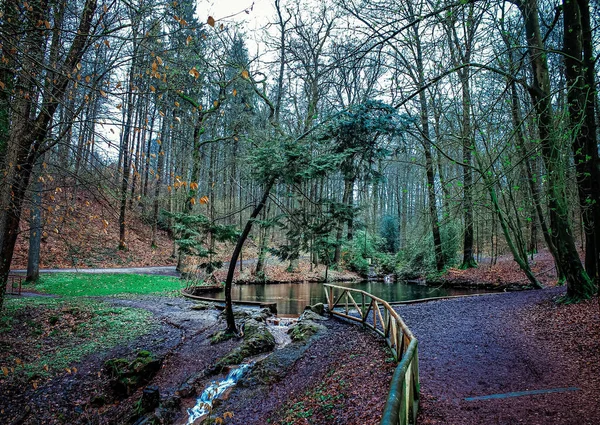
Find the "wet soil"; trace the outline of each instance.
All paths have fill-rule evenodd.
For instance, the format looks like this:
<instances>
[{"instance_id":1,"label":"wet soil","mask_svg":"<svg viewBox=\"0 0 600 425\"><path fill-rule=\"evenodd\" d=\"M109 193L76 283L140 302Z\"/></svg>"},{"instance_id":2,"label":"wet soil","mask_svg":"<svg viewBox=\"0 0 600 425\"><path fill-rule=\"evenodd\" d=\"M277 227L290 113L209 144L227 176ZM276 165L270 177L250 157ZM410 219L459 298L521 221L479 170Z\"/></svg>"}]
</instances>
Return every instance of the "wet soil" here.
<instances>
[{"instance_id":1,"label":"wet soil","mask_svg":"<svg viewBox=\"0 0 600 425\"><path fill-rule=\"evenodd\" d=\"M277 359L272 362L271 369L283 365L274 379L271 375L264 383L257 383L251 373L248 380L242 382L216 412L216 416L230 411L235 414L226 424L252 425L273 424L297 425L304 424L344 424L348 425L379 424L395 364L392 357L382 339L354 324L332 319L320 323L326 326L326 330L318 334L305 345L292 344L280 351L290 350L287 354L272 353Z\"/></svg>"},{"instance_id":2,"label":"wet soil","mask_svg":"<svg viewBox=\"0 0 600 425\"><path fill-rule=\"evenodd\" d=\"M422 398L420 418L421 424L588 424L600 424L600 414L598 374L598 334L600 329L597 306L590 302L581 308L586 311L578 317L569 312L570 306L557 306L552 300L565 292L564 288L552 288L544 290L488 295L396 307L419 341L419 350ZM579 388L572 392L561 392L504 398L468 401L464 398L536 390L549 390L559 388ZM589 337L596 341L580 347Z\"/></svg>"},{"instance_id":3,"label":"wet soil","mask_svg":"<svg viewBox=\"0 0 600 425\"><path fill-rule=\"evenodd\" d=\"M127 424L141 394L142 388L125 400L112 398L107 377L102 368L105 361L111 358L132 358L141 350L150 351L153 355L164 359L162 368L152 381L165 396L171 394L194 373L201 371L237 344L234 340L214 347L208 347L208 337L222 325L219 318L219 312L212 310L200 311L190 310L194 303L184 299L163 297L141 297L133 299L106 298L102 300L116 305L146 309L153 313L156 326L152 332L129 343L118 346L110 350L93 354L77 365L77 373L62 373L35 388L27 384L17 388L0 388L0 423L13 424ZM99 396L106 400L106 404L95 406L93 400Z\"/></svg>"}]
</instances>

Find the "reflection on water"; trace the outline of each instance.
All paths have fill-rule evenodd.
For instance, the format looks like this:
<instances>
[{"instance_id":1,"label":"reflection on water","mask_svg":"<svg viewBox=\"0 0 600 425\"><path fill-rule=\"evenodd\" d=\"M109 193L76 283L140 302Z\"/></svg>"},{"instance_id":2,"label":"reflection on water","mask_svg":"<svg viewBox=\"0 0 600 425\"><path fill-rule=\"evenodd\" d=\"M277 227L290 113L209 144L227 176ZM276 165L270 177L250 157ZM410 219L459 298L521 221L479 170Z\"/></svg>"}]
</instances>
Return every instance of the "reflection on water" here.
<instances>
[{"instance_id":1,"label":"reflection on water","mask_svg":"<svg viewBox=\"0 0 600 425\"><path fill-rule=\"evenodd\" d=\"M301 313L306 305L310 305L320 302L326 302L322 283L287 283L282 284L260 284L234 285L232 289L233 300L276 302L278 313L282 315L297 315ZM334 283L338 285L363 290L388 301L403 301L435 297L458 295L473 294L489 292L484 290L442 288L413 284L408 284L404 282L388 283L377 281L364 281L360 282ZM224 298L223 293L216 293L215 298Z\"/></svg>"}]
</instances>

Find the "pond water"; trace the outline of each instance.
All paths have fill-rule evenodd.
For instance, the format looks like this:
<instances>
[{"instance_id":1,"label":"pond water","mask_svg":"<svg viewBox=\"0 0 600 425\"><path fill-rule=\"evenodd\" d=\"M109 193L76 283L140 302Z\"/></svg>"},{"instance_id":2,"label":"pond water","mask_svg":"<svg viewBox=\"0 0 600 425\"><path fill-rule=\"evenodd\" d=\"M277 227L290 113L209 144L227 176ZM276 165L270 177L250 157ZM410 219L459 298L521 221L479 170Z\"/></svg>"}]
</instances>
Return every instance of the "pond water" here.
<instances>
[{"instance_id":1,"label":"pond water","mask_svg":"<svg viewBox=\"0 0 600 425\"><path fill-rule=\"evenodd\" d=\"M234 285L232 289L232 296L234 300L276 302L278 314L283 316L288 315L299 315L303 311L305 306L326 301L322 283L285 283L281 284L258 284ZM442 288L403 282L386 283L381 281L363 281L358 282L335 283L335 285L359 289L390 302L412 300L435 297L485 293L492 292L487 290ZM223 300L223 292L209 295Z\"/></svg>"}]
</instances>

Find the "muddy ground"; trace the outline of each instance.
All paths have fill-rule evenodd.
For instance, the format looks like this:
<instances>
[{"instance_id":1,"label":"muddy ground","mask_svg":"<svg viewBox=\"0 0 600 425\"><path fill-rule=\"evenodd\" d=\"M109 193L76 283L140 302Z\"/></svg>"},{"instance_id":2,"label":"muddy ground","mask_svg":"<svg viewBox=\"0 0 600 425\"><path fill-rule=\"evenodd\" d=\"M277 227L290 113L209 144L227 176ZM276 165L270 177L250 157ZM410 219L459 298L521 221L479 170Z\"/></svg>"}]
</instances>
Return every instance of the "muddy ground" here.
<instances>
[{"instance_id":1,"label":"muddy ground","mask_svg":"<svg viewBox=\"0 0 600 425\"><path fill-rule=\"evenodd\" d=\"M544 290L497 294L397 306L398 311L418 338L421 379L421 424L596 424L600 423L600 361L600 308L596 299L576 305L557 305L554 299L564 293L565 288L549 288ZM141 308L151 312L156 326L152 333L106 352L95 353L79 364L76 372L58 374L51 380L38 386L9 387L0 385L0 424L134 424L143 386L123 399L111 398L109 384L103 365L106 359L114 357L133 357L140 350L147 350L164 359L162 367L148 384L158 386L163 404L178 400L174 416L163 418L163 423L186 423L186 408L194 405L196 397L184 383L193 382L198 395L212 380L224 377L205 374L218 360L241 343L235 339L211 345L209 337L225 326L218 310L192 310L193 302L186 299L169 297L138 297L104 300L121 306ZM211 420L222 419L224 424L343 424L378 424L395 364L381 339L355 325L330 319L321 322L325 329L306 341L288 345L275 352L252 370L214 411ZM499 397L472 401L466 398L492 395ZM105 402L98 404L98 396L105 396ZM178 389L182 397L174 397Z\"/></svg>"},{"instance_id":2,"label":"muddy ground","mask_svg":"<svg viewBox=\"0 0 600 425\"><path fill-rule=\"evenodd\" d=\"M130 343L88 357L70 373L62 373L34 388L28 384L12 387L0 385L0 423L13 425L54 424L120 424L135 423L144 385L128 397L114 397L104 364L107 359L121 357L132 359L141 349L163 359L162 367L147 385L159 387L161 402L178 405L164 417L162 423L184 424L187 420L186 408L194 406L196 398L212 380L218 380L225 375L206 375L207 371L222 357L240 344L240 340L234 339L216 344L210 344L210 336L226 326L219 310L191 310L195 303L183 298L146 296L126 299L110 298L103 300L119 306L139 308L150 311L156 324L154 331ZM225 423L252 424L279 423L283 424L334 423L355 424L378 423L392 373L395 366L381 339L354 326L331 319L322 322L324 329L306 342L294 343L275 353L269 366L275 373L268 372L269 383L245 381L233 391L229 399L221 403L212 419L227 412Z\"/></svg>"}]
</instances>

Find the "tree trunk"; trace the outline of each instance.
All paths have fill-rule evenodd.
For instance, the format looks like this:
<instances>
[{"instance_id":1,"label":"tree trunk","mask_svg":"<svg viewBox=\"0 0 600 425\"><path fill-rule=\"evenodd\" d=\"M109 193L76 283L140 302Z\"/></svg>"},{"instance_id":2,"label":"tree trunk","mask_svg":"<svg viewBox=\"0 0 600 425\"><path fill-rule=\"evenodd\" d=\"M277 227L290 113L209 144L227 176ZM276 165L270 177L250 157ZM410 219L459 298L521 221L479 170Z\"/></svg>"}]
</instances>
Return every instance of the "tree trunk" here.
<instances>
[{"instance_id":1,"label":"tree trunk","mask_svg":"<svg viewBox=\"0 0 600 425\"><path fill-rule=\"evenodd\" d=\"M225 311L226 315L227 327L226 332L233 333L237 333L233 312L231 291L234 273L237 261L243 246L251 230L254 221L265 205L268 199L271 190L274 184L274 179L270 179L266 184L262 198L253 210L238 240L229 263L228 271L225 286L225 294L226 306Z\"/></svg>"},{"instance_id":2,"label":"tree trunk","mask_svg":"<svg viewBox=\"0 0 600 425\"><path fill-rule=\"evenodd\" d=\"M15 160L5 171L4 183L1 190L0 241L0 311L3 304L7 278L9 273L20 222L23 202L35 162L39 157L54 115L65 94L70 81L68 75L80 61L88 45L92 20L97 5L95 0L87 0L81 12L79 26L63 63L57 66L60 70L51 89L36 112L39 112L37 116L32 118L32 110L24 96L19 96L13 104L14 112L7 149ZM32 52L42 51L34 38L40 36L41 28L32 30L27 37L31 36L34 43ZM44 17L42 12L41 16L31 16L29 20L34 25L39 21L43 21ZM23 85L22 79L30 79L24 75L18 79L17 86ZM27 69L37 69L34 63L25 67ZM35 8L33 13L40 13Z\"/></svg>"},{"instance_id":3,"label":"tree trunk","mask_svg":"<svg viewBox=\"0 0 600 425\"><path fill-rule=\"evenodd\" d=\"M42 206L43 182L41 178L42 164L42 159L40 159L35 167L34 178L37 177L37 180L34 185L30 215L30 231L28 257L27 272L26 281L31 282L36 282L39 278L39 270L40 254L42 231L43 231L42 222Z\"/></svg>"},{"instance_id":4,"label":"tree trunk","mask_svg":"<svg viewBox=\"0 0 600 425\"><path fill-rule=\"evenodd\" d=\"M564 24L565 28L564 35L565 67L566 87L571 135L579 199L582 212L585 235L585 270L594 281L598 278L598 271L600 264L600 172L598 168L598 144L596 138L596 126L594 113L595 83L594 61L592 59L594 52L591 43L591 34L588 0L563 1Z\"/></svg>"},{"instance_id":5,"label":"tree trunk","mask_svg":"<svg viewBox=\"0 0 600 425\"><path fill-rule=\"evenodd\" d=\"M163 119L161 134L162 140L157 140L158 146L159 147L158 151L157 168L155 172L156 179L155 180L155 186L153 204L152 236L151 247L153 248L157 247L157 232L159 213L159 207L160 191L162 183L162 176L164 172L165 154L164 156L163 144L168 138L168 128L169 130L167 114Z\"/></svg>"},{"instance_id":6,"label":"tree trunk","mask_svg":"<svg viewBox=\"0 0 600 425\"><path fill-rule=\"evenodd\" d=\"M569 205L564 193L564 172L561 172L560 141L555 139L552 112L550 82L546 55L540 30L537 4L536 0L526 0L517 4L524 16L528 45L528 52L532 68L533 84L529 91L536 111L542 155L547 171L548 181L547 185L550 223L551 232L556 249L556 261L567 282L567 294L565 301L576 301L589 298L595 292L595 287L586 272L582 264L577 251L569 217Z\"/></svg>"}]
</instances>

